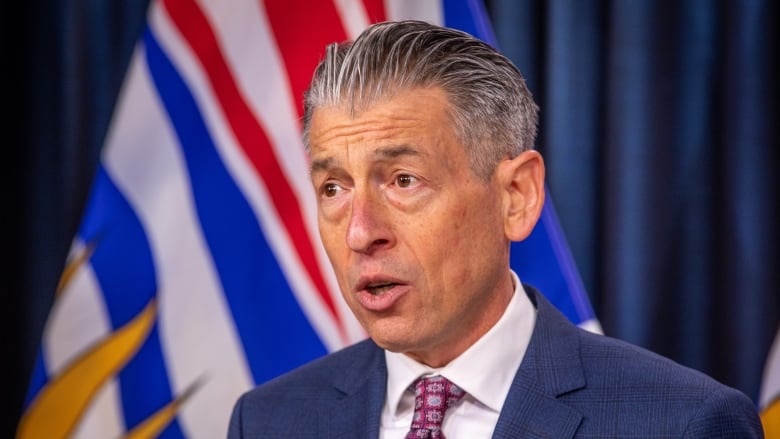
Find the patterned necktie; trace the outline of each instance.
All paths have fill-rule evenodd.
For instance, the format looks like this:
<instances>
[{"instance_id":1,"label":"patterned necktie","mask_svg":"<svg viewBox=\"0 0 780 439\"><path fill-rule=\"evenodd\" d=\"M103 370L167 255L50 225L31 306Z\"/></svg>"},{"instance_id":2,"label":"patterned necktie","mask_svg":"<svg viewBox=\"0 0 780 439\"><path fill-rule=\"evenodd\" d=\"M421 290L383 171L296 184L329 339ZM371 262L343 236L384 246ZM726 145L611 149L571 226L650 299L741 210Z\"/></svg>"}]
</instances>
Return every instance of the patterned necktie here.
<instances>
[{"instance_id":1,"label":"patterned necktie","mask_svg":"<svg viewBox=\"0 0 780 439\"><path fill-rule=\"evenodd\" d=\"M442 376L438 375L419 379L415 382L415 409L410 430L405 439L446 439L440 429L447 409L465 396L465 392Z\"/></svg>"}]
</instances>

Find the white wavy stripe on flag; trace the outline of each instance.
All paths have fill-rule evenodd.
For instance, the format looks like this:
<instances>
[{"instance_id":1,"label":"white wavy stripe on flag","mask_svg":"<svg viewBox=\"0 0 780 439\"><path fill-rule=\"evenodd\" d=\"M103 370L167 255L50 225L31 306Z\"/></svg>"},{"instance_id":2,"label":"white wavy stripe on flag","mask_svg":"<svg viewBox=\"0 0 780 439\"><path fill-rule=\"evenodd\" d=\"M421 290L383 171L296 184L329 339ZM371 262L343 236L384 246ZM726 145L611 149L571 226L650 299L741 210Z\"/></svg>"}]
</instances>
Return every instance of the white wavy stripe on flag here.
<instances>
[{"instance_id":1,"label":"white wavy stripe on flag","mask_svg":"<svg viewBox=\"0 0 780 439\"><path fill-rule=\"evenodd\" d=\"M106 169L137 215L147 235L154 261L158 287L160 341L173 394L177 397L197 381L202 379L201 385L179 410L178 419L188 437L214 438L224 436L227 428L231 407L240 394L254 384L210 254L199 227L183 157L147 70L143 48L139 46L125 80L126 84L107 142L104 159ZM150 15L159 16L160 8L156 3Z\"/></svg>"},{"instance_id":2,"label":"white wavy stripe on flag","mask_svg":"<svg viewBox=\"0 0 780 439\"><path fill-rule=\"evenodd\" d=\"M354 39L370 24L368 15L361 0L335 0L335 5L337 9L346 33L350 39Z\"/></svg>"},{"instance_id":3,"label":"white wavy stripe on flag","mask_svg":"<svg viewBox=\"0 0 780 439\"><path fill-rule=\"evenodd\" d=\"M264 12L259 9L260 2L239 0L231 3L231 12L223 13L219 3L206 3L204 12L214 28L234 79L243 97L255 113L274 148L281 167L300 204L306 227L318 260L318 265L328 285L330 294L339 311L341 322L346 326L348 339L344 340L338 330L338 324L329 312L302 263L268 193L269 189L251 165L239 146L201 66L190 54L191 50L170 24L166 25L166 31L159 33L162 44L193 93L221 157L262 226L266 238L298 302L328 350L335 350L350 342L364 338L365 334L338 293L338 287L320 242L316 222L316 206L308 175L308 163L300 137L300 129L287 83L287 78Z\"/></svg>"},{"instance_id":4,"label":"white wavy stripe on flag","mask_svg":"<svg viewBox=\"0 0 780 439\"><path fill-rule=\"evenodd\" d=\"M276 158L303 209L304 221L308 231L313 239L318 237L316 213L316 202L308 175L309 161L302 143L301 126L296 109L299 98L292 97L285 67L263 5L263 1L251 0L233 0L229 8L219 0L201 1L202 8L212 25L236 85L262 127L275 151ZM256 171L247 165L247 160L241 157L243 168L251 170L250 175L241 172L240 177L252 177L250 182L252 186L258 185ZM324 252L320 256L321 260L327 259ZM219 120L224 126L224 117Z\"/></svg>"},{"instance_id":5,"label":"white wavy stripe on flag","mask_svg":"<svg viewBox=\"0 0 780 439\"><path fill-rule=\"evenodd\" d=\"M261 0L233 0L228 8L220 0L200 1L204 13L211 23L236 85L262 127L275 151L276 158L296 196L304 209L304 221L312 237L317 237L316 205L308 175L309 161L302 143L301 128L296 109L298 103L291 93L282 57L274 43L275 39ZM257 173L250 167L253 176ZM252 180L252 185L258 184Z\"/></svg>"},{"instance_id":6,"label":"white wavy stripe on flag","mask_svg":"<svg viewBox=\"0 0 780 439\"><path fill-rule=\"evenodd\" d=\"M579 327L593 333L599 334L603 334L603 329L600 324L599 319L592 318L583 321L578 324Z\"/></svg>"},{"instance_id":7,"label":"white wavy stripe on flag","mask_svg":"<svg viewBox=\"0 0 780 439\"><path fill-rule=\"evenodd\" d=\"M327 284L328 290L347 335L346 344L365 338L365 333L342 298L332 268L319 238L316 201L309 177L309 160L302 144L301 127L296 110L300 98L292 95L286 71L262 1L236 0L235 4L241 5L243 21L237 22L233 14L224 13L225 6L213 0L203 4L204 11L212 23L238 87L266 133L281 167L298 200L309 237L316 254L318 267ZM305 270L288 240L283 254L293 256L290 261L280 258L285 275L309 320L314 324L324 343L330 351L343 347L345 342L334 329L338 326L330 317ZM262 204L257 188L265 186L243 157L228 162L241 186L251 203L256 215L275 211L264 204L271 201L267 196L261 199L269 200ZM248 169L249 173L239 172Z\"/></svg>"},{"instance_id":8,"label":"white wavy stripe on flag","mask_svg":"<svg viewBox=\"0 0 780 439\"><path fill-rule=\"evenodd\" d=\"M443 0L432 1L432 0L417 1L401 0L385 0L385 7L388 20L399 20L414 19L426 21L433 24L444 25L444 15L442 3Z\"/></svg>"},{"instance_id":9,"label":"white wavy stripe on flag","mask_svg":"<svg viewBox=\"0 0 780 439\"><path fill-rule=\"evenodd\" d=\"M100 287L90 264L83 264L74 274L70 281L58 295L51 312L42 337L42 351L49 376L57 375L70 363L87 349L110 334L112 330ZM118 437L124 429L124 424L117 382L111 379L96 394L89 408L73 432L73 438ZM84 251L84 244L75 238L70 251L71 256Z\"/></svg>"}]
</instances>

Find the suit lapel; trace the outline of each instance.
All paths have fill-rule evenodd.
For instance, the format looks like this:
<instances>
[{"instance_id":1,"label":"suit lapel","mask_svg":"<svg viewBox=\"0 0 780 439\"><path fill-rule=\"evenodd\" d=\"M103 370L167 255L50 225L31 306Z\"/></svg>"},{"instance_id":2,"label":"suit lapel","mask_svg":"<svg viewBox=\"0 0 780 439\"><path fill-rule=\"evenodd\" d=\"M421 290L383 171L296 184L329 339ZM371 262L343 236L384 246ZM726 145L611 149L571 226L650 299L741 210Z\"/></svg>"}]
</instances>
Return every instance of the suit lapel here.
<instances>
[{"instance_id":1,"label":"suit lapel","mask_svg":"<svg viewBox=\"0 0 780 439\"><path fill-rule=\"evenodd\" d=\"M539 293L532 288L525 286L529 296L537 308L537 320L527 352L515 377L494 432L493 438L550 438L563 439L573 437L583 417L581 413L560 402L557 397L563 394L585 387L585 380L581 362L579 336L575 327Z\"/></svg>"},{"instance_id":2,"label":"suit lapel","mask_svg":"<svg viewBox=\"0 0 780 439\"><path fill-rule=\"evenodd\" d=\"M586 387L581 361L578 329L533 288L525 286L529 296L537 308L537 321L526 354L516 375L494 431L493 438L546 438L565 439L573 437L583 418L582 414L559 401L557 396ZM352 361L341 370L335 371L334 389L338 394L337 401L320 411L320 431L329 433L327 437L334 438L352 437L374 439L378 438L381 413L386 391L387 370L382 350L369 339L350 357Z\"/></svg>"},{"instance_id":3,"label":"suit lapel","mask_svg":"<svg viewBox=\"0 0 780 439\"><path fill-rule=\"evenodd\" d=\"M336 371L338 377L333 384L335 389L342 396L330 406L325 409L321 420L324 424L320 431L329 431L329 438L367 438L374 439L378 438L381 414L386 392L387 371L382 350L370 341L365 341L366 348L359 351L353 356L353 360L343 371Z\"/></svg>"}]
</instances>

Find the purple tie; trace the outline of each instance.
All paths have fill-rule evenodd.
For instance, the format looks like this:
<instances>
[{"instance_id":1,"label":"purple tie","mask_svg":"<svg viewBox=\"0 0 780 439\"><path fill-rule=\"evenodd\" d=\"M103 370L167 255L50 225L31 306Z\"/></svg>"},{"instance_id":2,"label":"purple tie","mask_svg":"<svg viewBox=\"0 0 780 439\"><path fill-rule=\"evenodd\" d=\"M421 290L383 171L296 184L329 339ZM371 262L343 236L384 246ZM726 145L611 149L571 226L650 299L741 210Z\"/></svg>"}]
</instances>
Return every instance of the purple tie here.
<instances>
[{"instance_id":1,"label":"purple tie","mask_svg":"<svg viewBox=\"0 0 780 439\"><path fill-rule=\"evenodd\" d=\"M415 409L410 430L405 439L445 439L441 429L443 419L448 408L459 401L465 395L464 391L443 377L439 375L418 379L415 384Z\"/></svg>"}]
</instances>

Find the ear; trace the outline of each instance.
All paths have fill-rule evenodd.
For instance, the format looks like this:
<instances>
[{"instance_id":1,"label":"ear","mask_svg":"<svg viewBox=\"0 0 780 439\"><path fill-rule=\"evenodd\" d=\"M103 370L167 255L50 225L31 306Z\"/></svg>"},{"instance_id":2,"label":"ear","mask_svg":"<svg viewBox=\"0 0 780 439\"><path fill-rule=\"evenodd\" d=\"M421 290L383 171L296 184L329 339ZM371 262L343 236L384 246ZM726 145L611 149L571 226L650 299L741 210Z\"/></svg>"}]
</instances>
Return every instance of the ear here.
<instances>
[{"instance_id":1,"label":"ear","mask_svg":"<svg viewBox=\"0 0 780 439\"><path fill-rule=\"evenodd\" d=\"M506 237L512 241L521 241L529 236L540 216L544 202L545 191L544 187L545 169L542 157L535 149L523 152L513 159L507 159L499 163L497 170L497 175L503 190L503 201L504 229Z\"/></svg>"}]
</instances>

